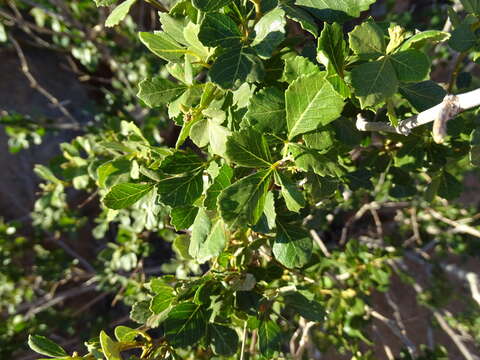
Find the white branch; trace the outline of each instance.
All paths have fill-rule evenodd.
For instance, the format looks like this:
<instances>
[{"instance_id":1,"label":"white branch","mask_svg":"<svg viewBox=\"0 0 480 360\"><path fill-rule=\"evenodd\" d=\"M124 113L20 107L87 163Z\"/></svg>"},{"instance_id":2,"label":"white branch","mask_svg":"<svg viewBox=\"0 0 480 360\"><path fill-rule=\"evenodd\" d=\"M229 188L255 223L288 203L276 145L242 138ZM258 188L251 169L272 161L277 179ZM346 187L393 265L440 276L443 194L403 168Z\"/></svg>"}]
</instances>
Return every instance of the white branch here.
<instances>
[{"instance_id":1,"label":"white branch","mask_svg":"<svg viewBox=\"0 0 480 360\"><path fill-rule=\"evenodd\" d=\"M392 126L384 122L368 122L360 113L357 117L356 125L358 130L365 131L379 131L390 132L405 135L409 135L412 129L431 122L436 122L434 132L435 141L442 141L445 134L446 122L462 112L476 107L480 106L480 88L469 92L458 95L447 95L441 103L410 118L401 121L397 127Z\"/></svg>"}]
</instances>

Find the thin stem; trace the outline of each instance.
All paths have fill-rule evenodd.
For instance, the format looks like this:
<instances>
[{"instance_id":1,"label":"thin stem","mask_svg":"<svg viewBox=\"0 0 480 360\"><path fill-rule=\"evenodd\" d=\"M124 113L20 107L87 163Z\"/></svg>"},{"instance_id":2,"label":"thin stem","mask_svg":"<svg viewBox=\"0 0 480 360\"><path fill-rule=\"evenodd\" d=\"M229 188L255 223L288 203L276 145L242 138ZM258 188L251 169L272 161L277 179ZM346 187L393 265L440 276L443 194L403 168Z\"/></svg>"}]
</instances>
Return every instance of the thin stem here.
<instances>
[{"instance_id":1,"label":"thin stem","mask_svg":"<svg viewBox=\"0 0 480 360\"><path fill-rule=\"evenodd\" d=\"M453 69L454 69L451 75L449 84L448 89L448 93L452 92L459 74L461 69L461 66L468 54L467 52L463 52L458 55Z\"/></svg>"},{"instance_id":2,"label":"thin stem","mask_svg":"<svg viewBox=\"0 0 480 360\"><path fill-rule=\"evenodd\" d=\"M144 0L148 3L156 8L160 11L163 12L167 12L167 14L169 10L160 2L156 0Z\"/></svg>"}]
</instances>

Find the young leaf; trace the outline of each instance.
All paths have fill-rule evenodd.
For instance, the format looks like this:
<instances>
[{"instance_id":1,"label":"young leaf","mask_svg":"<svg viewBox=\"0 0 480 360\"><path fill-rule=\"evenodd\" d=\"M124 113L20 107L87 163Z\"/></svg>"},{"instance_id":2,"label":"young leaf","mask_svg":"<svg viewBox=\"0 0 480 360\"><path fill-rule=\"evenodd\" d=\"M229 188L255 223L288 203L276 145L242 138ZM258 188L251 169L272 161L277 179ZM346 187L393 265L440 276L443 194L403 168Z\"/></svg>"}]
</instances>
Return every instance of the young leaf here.
<instances>
[{"instance_id":1,"label":"young leaf","mask_svg":"<svg viewBox=\"0 0 480 360\"><path fill-rule=\"evenodd\" d=\"M271 180L271 171L267 170L258 172L241 179L230 186L223 190L218 199L218 203L220 214L223 219L232 229L248 225L255 225L263 214L264 206L269 187Z\"/></svg>"},{"instance_id":2,"label":"young leaf","mask_svg":"<svg viewBox=\"0 0 480 360\"><path fill-rule=\"evenodd\" d=\"M231 161L243 167L260 168L270 167L272 163L271 157L267 142L265 138L262 134L251 128L243 131L233 133L227 140L226 147L226 157Z\"/></svg>"},{"instance_id":3,"label":"young leaf","mask_svg":"<svg viewBox=\"0 0 480 360\"><path fill-rule=\"evenodd\" d=\"M192 4L198 9L204 12L210 12L218 10L231 3L233 1L231 0L192 0Z\"/></svg>"},{"instance_id":4,"label":"young leaf","mask_svg":"<svg viewBox=\"0 0 480 360\"><path fill-rule=\"evenodd\" d=\"M190 132L190 138L198 147L204 147L210 144L213 153L225 157L227 137L232 133L225 127L221 125L226 119L225 112L219 110L209 111L208 109L203 112L207 116L193 125Z\"/></svg>"},{"instance_id":5,"label":"young leaf","mask_svg":"<svg viewBox=\"0 0 480 360\"><path fill-rule=\"evenodd\" d=\"M201 196L203 189L203 184L202 171L198 171L195 173L188 173L181 176L169 177L162 180L158 183L157 191L161 202L172 207L191 205Z\"/></svg>"},{"instance_id":6,"label":"young leaf","mask_svg":"<svg viewBox=\"0 0 480 360\"><path fill-rule=\"evenodd\" d=\"M209 71L209 75L212 81L225 89L233 88L238 83L242 83L247 80L256 81L261 79L264 74L263 66L259 58L253 54L251 49L238 45L225 50L217 59Z\"/></svg>"},{"instance_id":7,"label":"young leaf","mask_svg":"<svg viewBox=\"0 0 480 360\"><path fill-rule=\"evenodd\" d=\"M261 322L258 333L259 339L259 346L260 352L265 358L272 359L277 351L280 351L280 347L282 340L282 332L278 324L271 320L266 320Z\"/></svg>"},{"instance_id":8,"label":"young leaf","mask_svg":"<svg viewBox=\"0 0 480 360\"><path fill-rule=\"evenodd\" d=\"M317 53L317 58L328 70L328 66L331 65L337 74L343 77L344 71L344 65L346 52L347 50L346 43L343 36L343 30L342 26L336 23L332 24L325 23L324 28L318 40Z\"/></svg>"},{"instance_id":9,"label":"young leaf","mask_svg":"<svg viewBox=\"0 0 480 360\"><path fill-rule=\"evenodd\" d=\"M372 21L369 21L355 27L354 30L349 33L349 40L351 49L362 59L376 59L386 53L386 44L384 35L382 29Z\"/></svg>"},{"instance_id":10,"label":"young leaf","mask_svg":"<svg viewBox=\"0 0 480 360\"><path fill-rule=\"evenodd\" d=\"M105 26L108 27L113 27L117 25L126 17L132 6L136 1L137 0L126 0L116 7L110 14L107 18L105 22Z\"/></svg>"},{"instance_id":11,"label":"young leaf","mask_svg":"<svg viewBox=\"0 0 480 360\"><path fill-rule=\"evenodd\" d=\"M325 125L338 118L342 111L344 104L342 97L335 91L330 83L325 78L324 74L319 73L299 78L290 85L285 94L286 100L286 104L287 124L289 133L288 138L292 139L299 135L315 130L321 125Z\"/></svg>"},{"instance_id":12,"label":"young leaf","mask_svg":"<svg viewBox=\"0 0 480 360\"><path fill-rule=\"evenodd\" d=\"M113 340L102 330L100 334L100 342L103 353L106 359L107 360L122 360L120 352L120 348L118 343Z\"/></svg>"},{"instance_id":13,"label":"young leaf","mask_svg":"<svg viewBox=\"0 0 480 360\"><path fill-rule=\"evenodd\" d=\"M240 44L240 42L242 35L235 22L226 15L219 13L207 13L204 18L201 24L198 36L199 40L206 46L213 47L221 46L227 48L233 47Z\"/></svg>"},{"instance_id":14,"label":"young leaf","mask_svg":"<svg viewBox=\"0 0 480 360\"><path fill-rule=\"evenodd\" d=\"M121 184L115 185L105 197L103 201L106 207L113 209L121 209L126 208L132 205L138 201L142 198L154 188L154 184L150 183L145 184L135 183L125 183Z\"/></svg>"},{"instance_id":15,"label":"young leaf","mask_svg":"<svg viewBox=\"0 0 480 360\"><path fill-rule=\"evenodd\" d=\"M265 58L270 58L273 52L277 47L285 38L285 28L286 24L285 13L281 8L276 8L263 15L254 27L255 37L251 45L260 57Z\"/></svg>"},{"instance_id":16,"label":"young leaf","mask_svg":"<svg viewBox=\"0 0 480 360\"><path fill-rule=\"evenodd\" d=\"M285 224L277 220L277 235L274 241L272 250L275 257L281 264L288 268L302 267L309 261L311 254L313 245L312 240L307 231L303 229L297 224Z\"/></svg>"},{"instance_id":17,"label":"young leaf","mask_svg":"<svg viewBox=\"0 0 480 360\"><path fill-rule=\"evenodd\" d=\"M163 32L157 32L154 34L146 32L140 32L139 37L142 42L148 49L156 55L165 60L174 62L178 61L182 58L186 51L186 49L178 43L172 38L167 34Z\"/></svg>"},{"instance_id":18,"label":"young leaf","mask_svg":"<svg viewBox=\"0 0 480 360\"><path fill-rule=\"evenodd\" d=\"M377 0L324 0L320 1L316 0L296 0L296 4L303 7L313 14L314 16L323 21L330 22L343 22L352 18L359 17L361 12L368 10L371 4L375 3Z\"/></svg>"},{"instance_id":19,"label":"young leaf","mask_svg":"<svg viewBox=\"0 0 480 360\"><path fill-rule=\"evenodd\" d=\"M305 199L302 193L294 182L284 174L279 172L275 172L275 180L277 184L281 186L281 193L286 203L287 208L291 211L295 212L299 212L305 205Z\"/></svg>"},{"instance_id":20,"label":"young leaf","mask_svg":"<svg viewBox=\"0 0 480 360\"><path fill-rule=\"evenodd\" d=\"M206 319L203 308L199 305L190 302L186 302L177 305L172 309L164 323L165 335L171 345L184 348L195 344L205 335L206 329Z\"/></svg>"},{"instance_id":21,"label":"young leaf","mask_svg":"<svg viewBox=\"0 0 480 360\"><path fill-rule=\"evenodd\" d=\"M245 116L245 122L252 126L261 133L266 132L271 132L278 135L286 129L286 119L285 100L284 93L276 87L268 87L259 91L252 96L248 104L248 110Z\"/></svg>"},{"instance_id":22,"label":"young leaf","mask_svg":"<svg viewBox=\"0 0 480 360\"><path fill-rule=\"evenodd\" d=\"M122 326L117 326L114 331L115 337L119 342L130 342L134 341L137 336L141 335L141 332L135 329L129 328L131 327L124 326L120 325Z\"/></svg>"},{"instance_id":23,"label":"young leaf","mask_svg":"<svg viewBox=\"0 0 480 360\"><path fill-rule=\"evenodd\" d=\"M37 335L29 335L28 340L28 346L34 351L42 355L53 357L67 357L68 355L64 349L52 341L47 338L43 336Z\"/></svg>"},{"instance_id":24,"label":"young leaf","mask_svg":"<svg viewBox=\"0 0 480 360\"><path fill-rule=\"evenodd\" d=\"M237 350L238 346L238 336L236 332L232 329L228 327L222 325L216 324L209 324L209 333L211 338L212 344L212 348L215 354L225 356L230 356L235 354Z\"/></svg>"},{"instance_id":25,"label":"young leaf","mask_svg":"<svg viewBox=\"0 0 480 360\"><path fill-rule=\"evenodd\" d=\"M361 107L364 108L377 105L387 98L392 96L396 93L398 86L398 80L395 70L387 56L381 60L370 62L354 67L351 73L352 79L352 84L355 90L355 95L360 98Z\"/></svg>"},{"instance_id":26,"label":"young leaf","mask_svg":"<svg viewBox=\"0 0 480 360\"><path fill-rule=\"evenodd\" d=\"M188 89L187 85L175 83L169 80L159 77L152 78L147 78L139 83L139 91L137 95L141 100L145 102L148 106L152 108L166 105L173 100L177 98L185 92Z\"/></svg>"}]
</instances>

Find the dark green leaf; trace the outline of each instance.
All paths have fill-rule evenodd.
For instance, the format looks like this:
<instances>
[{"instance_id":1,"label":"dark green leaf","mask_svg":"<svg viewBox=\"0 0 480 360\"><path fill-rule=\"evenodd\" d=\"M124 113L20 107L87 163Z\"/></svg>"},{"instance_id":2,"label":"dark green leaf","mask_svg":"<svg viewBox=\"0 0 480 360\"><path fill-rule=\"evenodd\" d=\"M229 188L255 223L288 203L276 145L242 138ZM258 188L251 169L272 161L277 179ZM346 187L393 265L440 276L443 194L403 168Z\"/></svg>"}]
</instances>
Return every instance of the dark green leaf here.
<instances>
[{"instance_id":1,"label":"dark green leaf","mask_svg":"<svg viewBox=\"0 0 480 360\"><path fill-rule=\"evenodd\" d=\"M255 36L251 45L258 55L263 58L269 58L276 49L279 44L285 39L285 29L286 23L285 12L280 8L276 8L263 15L254 28Z\"/></svg>"},{"instance_id":2,"label":"dark green leaf","mask_svg":"<svg viewBox=\"0 0 480 360\"><path fill-rule=\"evenodd\" d=\"M240 44L240 42L242 35L235 22L226 15L219 13L207 13L204 18L201 24L198 36L199 40L206 46L213 47L221 46L227 48L233 47Z\"/></svg>"},{"instance_id":3,"label":"dark green leaf","mask_svg":"<svg viewBox=\"0 0 480 360\"><path fill-rule=\"evenodd\" d=\"M154 188L154 184L150 183L145 184L133 183L125 183L121 184L115 185L105 197L103 201L106 207L113 209L121 209L126 208L132 205L138 201L142 198Z\"/></svg>"},{"instance_id":4,"label":"dark green leaf","mask_svg":"<svg viewBox=\"0 0 480 360\"><path fill-rule=\"evenodd\" d=\"M480 0L460 0L460 1L463 5L465 10L468 12L478 15L480 15Z\"/></svg>"},{"instance_id":5,"label":"dark green leaf","mask_svg":"<svg viewBox=\"0 0 480 360\"><path fill-rule=\"evenodd\" d=\"M285 297L287 308L290 308L306 319L312 321L319 322L323 321L325 316L325 312L321 304L317 301L313 299L309 299L299 292L296 292L291 294L287 294ZM313 298L312 294L308 295Z\"/></svg>"},{"instance_id":6,"label":"dark green leaf","mask_svg":"<svg viewBox=\"0 0 480 360\"><path fill-rule=\"evenodd\" d=\"M430 80L422 82L411 84L402 85L399 90L402 95L406 98L415 109L419 112L423 111L435 106L442 102L447 93L441 86Z\"/></svg>"},{"instance_id":7,"label":"dark green leaf","mask_svg":"<svg viewBox=\"0 0 480 360\"><path fill-rule=\"evenodd\" d=\"M177 305L172 309L164 323L165 335L172 346L185 347L194 345L205 335L206 327L206 319L203 308L199 305L190 302L186 302Z\"/></svg>"},{"instance_id":8,"label":"dark green leaf","mask_svg":"<svg viewBox=\"0 0 480 360\"><path fill-rule=\"evenodd\" d=\"M275 352L280 351L280 348L282 340L282 332L278 324L271 320L261 321L258 333L259 339L259 346L260 352L265 358L270 359L274 359Z\"/></svg>"},{"instance_id":9,"label":"dark green leaf","mask_svg":"<svg viewBox=\"0 0 480 360\"><path fill-rule=\"evenodd\" d=\"M284 58L284 67L282 76L281 80L286 82L291 83L296 80L301 76L306 76L315 73L320 73L319 67L315 64L311 62L308 58L301 56L295 53L289 53Z\"/></svg>"},{"instance_id":10,"label":"dark green leaf","mask_svg":"<svg viewBox=\"0 0 480 360\"><path fill-rule=\"evenodd\" d=\"M264 136L259 132L251 128L243 131L233 133L233 135L228 138L226 148L226 155L229 160L241 166L255 168L270 167L272 163L271 157L267 142Z\"/></svg>"},{"instance_id":11,"label":"dark green leaf","mask_svg":"<svg viewBox=\"0 0 480 360\"><path fill-rule=\"evenodd\" d=\"M281 264L288 268L302 267L309 261L311 254L313 245L312 240L308 232L302 228L299 224L285 224L280 221L277 221L277 233L272 250L275 257Z\"/></svg>"},{"instance_id":12,"label":"dark green leaf","mask_svg":"<svg viewBox=\"0 0 480 360\"><path fill-rule=\"evenodd\" d=\"M258 172L241 179L222 191L218 199L219 210L221 215L224 220L231 228L235 228L250 225L255 225L263 214L264 207L268 190L271 180L272 172L268 170Z\"/></svg>"},{"instance_id":13,"label":"dark green leaf","mask_svg":"<svg viewBox=\"0 0 480 360\"><path fill-rule=\"evenodd\" d=\"M158 192L161 202L172 207L191 205L201 196L203 189L203 184L202 171L191 174L186 174L181 176L165 178L158 183Z\"/></svg>"},{"instance_id":14,"label":"dark green leaf","mask_svg":"<svg viewBox=\"0 0 480 360\"><path fill-rule=\"evenodd\" d=\"M309 32L316 37L318 36L318 27L316 23L314 18L306 11L299 7L294 4L294 0L279 0L279 7L284 10L287 17L292 20L298 22L303 29Z\"/></svg>"},{"instance_id":15,"label":"dark green leaf","mask_svg":"<svg viewBox=\"0 0 480 360\"><path fill-rule=\"evenodd\" d=\"M168 310L175 298L175 295L172 288L167 288L166 286L165 291L164 291L154 296L151 301L150 306L150 310L155 314L160 314L167 310Z\"/></svg>"},{"instance_id":16,"label":"dark green leaf","mask_svg":"<svg viewBox=\"0 0 480 360\"><path fill-rule=\"evenodd\" d=\"M386 53L386 46L385 37L381 28L372 21L368 21L356 26L353 31L349 33L350 46L356 55L363 59L376 59Z\"/></svg>"},{"instance_id":17,"label":"dark green leaf","mask_svg":"<svg viewBox=\"0 0 480 360\"><path fill-rule=\"evenodd\" d=\"M192 4L198 9L204 12L210 12L218 10L231 3L233 1L231 0L192 0Z\"/></svg>"},{"instance_id":18,"label":"dark green leaf","mask_svg":"<svg viewBox=\"0 0 480 360\"><path fill-rule=\"evenodd\" d=\"M171 218L171 223L177 231L188 229L193 223L196 216L198 212L198 208L194 206L183 206L181 207L176 207L172 209L170 214Z\"/></svg>"},{"instance_id":19,"label":"dark green leaf","mask_svg":"<svg viewBox=\"0 0 480 360\"><path fill-rule=\"evenodd\" d=\"M275 180L278 185L281 186L281 193L286 203L287 208L291 211L295 212L299 212L305 205L305 199L297 184L285 174L277 172L275 172Z\"/></svg>"},{"instance_id":20,"label":"dark green leaf","mask_svg":"<svg viewBox=\"0 0 480 360\"><path fill-rule=\"evenodd\" d=\"M360 13L369 9L370 5L376 2L376 0L300 0L296 0L296 4L305 8L322 21L333 22L342 22L352 18L356 18L360 16Z\"/></svg>"},{"instance_id":21,"label":"dark green leaf","mask_svg":"<svg viewBox=\"0 0 480 360\"><path fill-rule=\"evenodd\" d=\"M155 77L153 78L148 78L139 83L139 91L137 95L140 99L146 103L150 107L157 107L167 105L171 101L179 97L187 89L187 85L175 83L169 80L159 77Z\"/></svg>"},{"instance_id":22,"label":"dark green leaf","mask_svg":"<svg viewBox=\"0 0 480 360\"><path fill-rule=\"evenodd\" d=\"M238 336L236 332L232 329L228 327L222 325L216 324L209 324L209 331L212 343L212 348L215 354L225 356L230 356L236 353L238 346Z\"/></svg>"},{"instance_id":23,"label":"dark green leaf","mask_svg":"<svg viewBox=\"0 0 480 360\"><path fill-rule=\"evenodd\" d=\"M412 82L424 80L424 79L428 74L430 67L430 62L427 56L423 53L417 50L409 50L396 53L390 56L391 62L396 72L399 81L408 82Z\"/></svg>"},{"instance_id":24,"label":"dark green leaf","mask_svg":"<svg viewBox=\"0 0 480 360\"><path fill-rule=\"evenodd\" d=\"M463 23L456 27L452 33L448 43L451 48L459 52L464 52L470 50L477 43L477 39L474 33L471 29L471 25L467 23Z\"/></svg>"},{"instance_id":25,"label":"dark green leaf","mask_svg":"<svg viewBox=\"0 0 480 360\"><path fill-rule=\"evenodd\" d=\"M199 169L204 166L205 162L201 157L196 154L192 152L186 152L178 151L173 154L165 158L162 162L160 168L164 173L171 174L181 174Z\"/></svg>"},{"instance_id":26,"label":"dark green leaf","mask_svg":"<svg viewBox=\"0 0 480 360\"><path fill-rule=\"evenodd\" d=\"M284 93L276 87L268 87L256 92L250 99L248 106L248 110L245 116L245 120L252 126L261 133L266 132L271 132L278 134L286 129L286 121L285 100Z\"/></svg>"},{"instance_id":27,"label":"dark green leaf","mask_svg":"<svg viewBox=\"0 0 480 360\"><path fill-rule=\"evenodd\" d=\"M233 175L233 171L228 165L224 164L220 169L218 174L215 178L211 186L208 188L204 202L204 206L205 206L207 210L215 210L217 207L217 199L220 193L226 188L231 185L231 180Z\"/></svg>"},{"instance_id":28,"label":"dark green leaf","mask_svg":"<svg viewBox=\"0 0 480 360\"><path fill-rule=\"evenodd\" d=\"M336 23L331 25L326 23L318 40L317 53L317 58L327 69L330 64L337 74L343 77L344 71L344 65L347 48L343 33L343 27Z\"/></svg>"}]
</instances>

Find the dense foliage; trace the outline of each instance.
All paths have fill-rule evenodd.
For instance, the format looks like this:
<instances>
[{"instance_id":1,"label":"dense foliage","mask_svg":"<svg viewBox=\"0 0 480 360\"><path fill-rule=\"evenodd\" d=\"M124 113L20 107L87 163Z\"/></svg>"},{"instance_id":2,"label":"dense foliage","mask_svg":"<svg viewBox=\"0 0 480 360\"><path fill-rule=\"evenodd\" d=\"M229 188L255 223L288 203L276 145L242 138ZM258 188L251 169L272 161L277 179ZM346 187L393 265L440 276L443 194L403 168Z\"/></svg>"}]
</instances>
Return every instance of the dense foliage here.
<instances>
[{"instance_id":1,"label":"dense foliage","mask_svg":"<svg viewBox=\"0 0 480 360\"><path fill-rule=\"evenodd\" d=\"M474 109L450 120L447 136L435 142L429 125L417 127L407 136L396 133L361 132L356 126L357 116L397 127L400 121L441 103L447 94L475 89L479 80L465 69L477 60L480 2L461 0L464 10L447 9L451 27L442 30L443 23L416 26L397 15L382 21L362 16L376 0L178 0L166 5L153 0L145 1L159 12L160 30L138 32L128 14L142 0L95 0L98 11L87 1L80 2L92 15L112 5L104 25L120 29L88 43L80 31L70 29L67 37L76 43L69 51L90 71L105 60L116 75L101 112L83 135L61 146L62 154L48 166L37 165L36 172L42 179L41 192L31 216L35 231L30 240L35 253L37 283L76 277L77 265L93 275L84 283L132 306L130 327L96 324L104 329L85 343L86 349L70 354L50 339L48 326L39 326L35 311L19 315L21 304L35 297L20 265L26 238L18 235L17 224L0 224L0 257L7 270L1 274L0 306L12 315L0 336L13 340L13 333L32 332L27 343L36 352L53 359L225 359L318 358L318 353L346 354L355 359L375 358L375 333L370 327L373 318L385 323L400 340L402 358L445 359L445 347L415 347L399 319L389 320L372 307L372 294L387 293L394 277L410 285L438 324L473 342L480 339L480 314L472 274L447 264L450 256L470 259L478 255L477 209L458 202L464 177L480 163L479 123ZM75 236L88 222L94 239L110 239L93 264L80 257L68 265L63 253L49 253L40 244L40 237ZM88 193L87 203L98 195L102 202L92 221L68 203L70 188ZM38 125L25 128L23 115L11 114L3 118L17 144L25 145L25 135L39 134ZM173 254L159 269L144 268L144 261L157 266L158 242L170 242ZM430 80L432 68L454 62L446 85ZM139 123L133 114L136 102L130 89L137 85L142 106L153 110ZM129 45L106 57L105 44L119 34L127 38ZM173 141L165 141L161 133L173 121L179 133ZM461 303L454 319L446 309L452 299ZM58 266L59 271L41 267L42 256ZM446 275L450 270L458 282L447 287ZM454 289L466 286L468 296L455 296ZM422 281L412 265L425 267ZM446 7L434 15L447 20ZM140 42L152 53L147 54L138 49Z\"/></svg>"}]
</instances>

